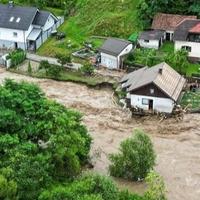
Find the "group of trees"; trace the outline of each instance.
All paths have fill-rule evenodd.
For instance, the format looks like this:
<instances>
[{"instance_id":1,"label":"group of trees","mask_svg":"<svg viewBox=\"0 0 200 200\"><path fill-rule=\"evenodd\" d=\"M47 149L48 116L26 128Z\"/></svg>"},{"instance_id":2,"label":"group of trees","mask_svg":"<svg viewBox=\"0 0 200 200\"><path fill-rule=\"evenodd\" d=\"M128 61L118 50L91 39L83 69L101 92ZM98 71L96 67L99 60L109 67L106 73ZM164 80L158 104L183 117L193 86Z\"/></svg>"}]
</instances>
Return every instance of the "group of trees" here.
<instances>
[{"instance_id":1,"label":"group of trees","mask_svg":"<svg viewBox=\"0 0 200 200\"><path fill-rule=\"evenodd\" d=\"M200 4L199 0L166 0L141 0L138 6L138 15L142 21L144 21L145 26L149 25L154 16L157 12L162 12L167 13L178 14L195 15L200 16Z\"/></svg>"},{"instance_id":2,"label":"group of trees","mask_svg":"<svg viewBox=\"0 0 200 200\"><path fill-rule=\"evenodd\" d=\"M182 75L186 75L187 69L190 64L188 60L188 52L185 50L180 50L167 53L161 53L154 49L136 49L133 54L128 55L128 56L125 61L125 64L130 67L138 64L140 65L149 66L149 67L153 66L162 62L166 62Z\"/></svg>"},{"instance_id":3,"label":"group of trees","mask_svg":"<svg viewBox=\"0 0 200 200\"><path fill-rule=\"evenodd\" d=\"M72 180L81 172L81 167L87 162L88 154L90 149L91 139L85 126L81 122L81 115L74 111L67 109L63 106L47 99L37 86L23 82L21 83L16 83L10 80L6 80L4 86L0 86L0 173L0 199L37 199L42 190L46 189L53 184L62 183L63 181Z\"/></svg>"}]
</instances>

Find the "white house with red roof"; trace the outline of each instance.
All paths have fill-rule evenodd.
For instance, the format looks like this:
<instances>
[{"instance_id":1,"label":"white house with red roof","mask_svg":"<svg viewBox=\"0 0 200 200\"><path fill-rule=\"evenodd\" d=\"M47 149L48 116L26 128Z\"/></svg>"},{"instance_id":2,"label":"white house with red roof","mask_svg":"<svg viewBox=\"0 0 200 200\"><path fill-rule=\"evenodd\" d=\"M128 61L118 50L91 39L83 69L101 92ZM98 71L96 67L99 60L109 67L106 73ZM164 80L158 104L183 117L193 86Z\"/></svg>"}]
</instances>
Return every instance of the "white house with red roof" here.
<instances>
[{"instance_id":1,"label":"white house with red roof","mask_svg":"<svg viewBox=\"0 0 200 200\"><path fill-rule=\"evenodd\" d=\"M176 29L174 34L175 50L179 50L184 49L188 51L189 55L190 58L195 61L200 61L200 20L184 20Z\"/></svg>"}]
</instances>

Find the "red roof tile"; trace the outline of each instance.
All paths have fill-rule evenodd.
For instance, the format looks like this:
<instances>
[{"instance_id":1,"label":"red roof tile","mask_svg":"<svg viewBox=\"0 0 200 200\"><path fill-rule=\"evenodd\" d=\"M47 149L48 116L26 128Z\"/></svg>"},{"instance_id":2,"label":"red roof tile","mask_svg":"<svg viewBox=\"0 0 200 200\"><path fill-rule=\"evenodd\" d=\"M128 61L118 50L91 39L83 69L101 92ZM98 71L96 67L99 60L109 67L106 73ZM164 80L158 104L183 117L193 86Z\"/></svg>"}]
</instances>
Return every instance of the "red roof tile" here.
<instances>
[{"instance_id":1,"label":"red roof tile","mask_svg":"<svg viewBox=\"0 0 200 200\"><path fill-rule=\"evenodd\" d=\"M161 13L157 13L154 18L153 21L152 25L152 29L158 29L163 30L174 31L176 28L183 20L188 19L197 19L197 16L189 16L181 15L169 14Z\"/></svg>"},{"instance_id":2,"label":"red roof tile","mask_svg":"<svg viewBox=\"0 0 200 200\"><path fill-rule=\"evenodd\" d=\"M200 23L198 24L191 29L190 28L189 32L194 33L200 33Z\"/></svg>"}]
</instances>

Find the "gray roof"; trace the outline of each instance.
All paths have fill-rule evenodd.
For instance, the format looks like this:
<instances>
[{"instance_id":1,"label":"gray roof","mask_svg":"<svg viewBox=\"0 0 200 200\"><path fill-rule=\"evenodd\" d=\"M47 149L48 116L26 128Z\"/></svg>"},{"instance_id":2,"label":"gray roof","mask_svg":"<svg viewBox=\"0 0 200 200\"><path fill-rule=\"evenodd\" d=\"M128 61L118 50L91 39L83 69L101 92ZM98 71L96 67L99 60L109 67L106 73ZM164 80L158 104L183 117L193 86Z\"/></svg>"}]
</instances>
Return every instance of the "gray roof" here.
<instances>
[{"instance_id":1,"label":"gray roof","mask_svg":"<svg viewBox=\"0 0 200 200\"><path fill-rule=\"evenodd\" d=\"M176 29L174 33L174 40L177 41L187 41L188 36L190 29L191 29L196 26L196 25L200 23L200 20L184 20Z\"/></svg>"},{"instance_id":2,"label":"gray roof","mask_svg":"<svg viewBox=\"0 0 200 200\"><path fill-rule=\"evenodd\" d=\"M114 38L108 38L104 43L100 49L99 49L101 52L115 56L117 56L129 45L133 43L130 42L125 40Z\"/></svg>"},{"instance_id":3,"label":"gray roof","mask_svg":"<svg viewBox=\"0 0 200 200\"><path fill-rule=\"evenodd\" d=\"M146 40L159 40L163 37L164 33L164 31L160 30L152 30L148 31L145 31L140 34L139 39Z\"/></svg>"},{"instance_id":4,"label":"gray roof","mask_svg":"<svg viewBox=\"0 0 200 200\"><path fill-rule=\"evenodd\" d=\"M27 40L31 41L35 41L39 36L41 32L41 29L33 28L33 29L27 38Z\"/></svg>"},{"instance_id":5,"label":"gray roof","mask_svg":"<svg viewBox=\"0 0 200 200\"><path fill-rule=\"evenodd\" d=\"M28 30L29 27L32 23L36 14L38 9L33 7L22 7L14 5L15 6L11 7L7 4L6 5L2 4L0 4L0 27L3 28L15 29L22 30ZM17 19L20 19L18 23L17 20ZM11 21L11 18L13 18L13 21Z\"/></svg>"},{"instance_id":6,"label":"gray roof","mask_svg":"<svg viewBox=\"0 0 200 200\"><path fill-rule=\"evenodd\" d=\"M35 25L44 26L47 20L51 13L47 11L38 11L34 19L33 24Z\"/></svg>"},{"instance_id":7,"label":"gray roof","mask_svg":"<svg viewBox=\"0 0 200 200\"><path fill-rule=\"evenodd\" d=\"M177 101L184 86L186 82L186 80L178 73L167 64L166 63L162 63L157 65L150 68L146 67L140 69L124 76L120 82L124 83L123 88L127 88L127 91L132 92L144 86L148 85L152 83L156 85L159 89L172 99L175 101ZM162 73L158 72L162 69Z\"/></svg>"}]
</instances>

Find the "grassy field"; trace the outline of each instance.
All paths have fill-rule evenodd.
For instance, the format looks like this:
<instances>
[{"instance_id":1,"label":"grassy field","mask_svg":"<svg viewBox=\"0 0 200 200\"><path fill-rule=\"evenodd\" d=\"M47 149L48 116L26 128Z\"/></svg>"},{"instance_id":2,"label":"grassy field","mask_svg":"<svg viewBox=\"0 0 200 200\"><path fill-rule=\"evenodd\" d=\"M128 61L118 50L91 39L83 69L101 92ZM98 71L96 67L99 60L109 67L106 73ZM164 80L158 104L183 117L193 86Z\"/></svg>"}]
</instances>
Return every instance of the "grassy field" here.
<instances>
[{"instance_id":1,"label":"grassy field","mask_svg":"<svg viewBox=\"0 0 200 200\"><path fill-rule=\"evenodd\" d=\"M100 39L92 39L91 36L111 36L115 37L128 38L133 32L137 32L143 29L138 21L137 16L137 12L136 8L138 4L138 0L122 0L124 1L116 0L96 0L94 5L94 0L89 0L84 3L80 0L78 2L78 11L76 15L66 19L65 23L58 29L66 34L66 38L62 41L58 41L54 38L49 38L46 43L41 46L37 53L40 55L54 56L56 51L65 54L73 52L78 49L82 48L84 42L91 42L96 49L104 42ZM52 11L56 14L60 14L61 10L57 9L52 9L48 8L48 10Z\"/></svg>"}]
</instances>

